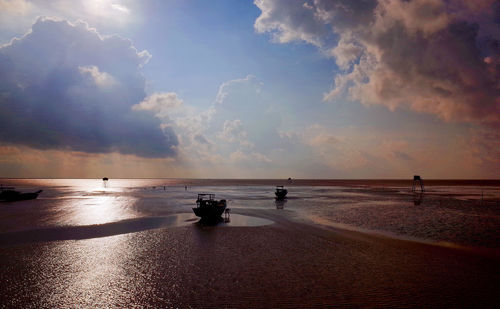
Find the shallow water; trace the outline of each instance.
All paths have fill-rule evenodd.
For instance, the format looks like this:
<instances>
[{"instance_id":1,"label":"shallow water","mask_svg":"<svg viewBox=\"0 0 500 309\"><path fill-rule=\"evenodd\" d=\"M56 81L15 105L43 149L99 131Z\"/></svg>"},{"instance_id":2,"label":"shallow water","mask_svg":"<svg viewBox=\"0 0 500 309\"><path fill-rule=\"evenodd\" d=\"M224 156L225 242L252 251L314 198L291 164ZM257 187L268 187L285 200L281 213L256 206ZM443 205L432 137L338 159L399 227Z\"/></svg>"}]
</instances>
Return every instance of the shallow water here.
<instances>
[{"instance_id":1,"label":"shallow water","mask_svg":"<svg viewBox=\"0 0 500 309\"><path fill-rule=\"evenodd\" d=\"M94 226L99 227L121 226L125 220L134 226L143 223L144 229L175 226L154 221L177 214L190 213L198 193L215 193L217 198L225 198L233 213L231 222L226 226L252 225L252 221L244 220L239 216L247 210L274 210L276 215L284 216L288 219L310 224L385 234L394 237L401 237L433 242L443 242L461 245L500 248L498 229L500 222L500 183L496 181L470 181L469 186L466 181L449 182L438 181L427 185L425 194L413 194L407 181L347 181L295 180L291 182L280 180L203 180L181 179L113 179L106 182L96 179L5 179L0 182L26 192L44 189L43 193L35 200L0 204L0 233L66 227ZM285 184L290 192L286 201L274 201L274 184ZM135 226L132 231L139 230Z\"/></svg>"},{"instance_id":2,"label":"shallow water","mask_svg":"<svg viewBox=\"0 0 500 309\"><path fill-rule=\"evenodd\" d=\"M121 180L109 180L105 188L101 180L2 180L1 184L14 186L23 191L45 190L37 200L0 204L0 261L4 270L0 273L0 307L25 308L109 307L180 308L223 308L392 307L417 308L440 307L498 307L497 287L500 282L498 260L436 246L408 245L404 242L363 240L341 236L347 233L331 233L331 227L399 237L480 247L499 248L500 208L495 196L500 186L481 187L488 197L481 201L473 193L478 188L463 185L430 187L424 196L411 194L407 186L397 182L362 182L296 181L292 182L269 180ZM225 198L231 211L230 220L213 225L201 225L192 212L197 193L215 193L217 198ZM274 200L274 186L285 183L290 194L284 202Z\"/></svg>"},{"instance_id":3,"label":"shallow water","mask_svg":"<svg viewBox=\"0 0 500 309\"><path fill-rule=\"evenodd\" d=\"M216 221L204 222L191 213L182 213L163 217L147 217L117 221L109 223L79 226L62 226L43 228L38 228L4 233L0 233L0 246L9 246L30 243L69 240L78 240L112 236L133 233L155 229L166 228L194 226L201 229L212 228L235 227L254 227L274 224L271 220L256 217L234 214L225 216Z\"/></svg>"}]
</instances>

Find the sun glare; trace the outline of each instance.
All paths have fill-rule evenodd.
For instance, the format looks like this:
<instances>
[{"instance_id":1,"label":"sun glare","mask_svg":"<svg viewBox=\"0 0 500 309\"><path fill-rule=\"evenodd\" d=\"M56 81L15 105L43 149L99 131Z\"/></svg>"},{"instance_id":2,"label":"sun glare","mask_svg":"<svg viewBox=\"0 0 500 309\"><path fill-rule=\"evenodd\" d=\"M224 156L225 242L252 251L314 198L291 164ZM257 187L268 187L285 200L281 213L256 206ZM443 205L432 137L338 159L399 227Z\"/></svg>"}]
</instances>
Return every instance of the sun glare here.
<instances>
[{"instance_id":1,"label":"sun glare","mask_svg":"<svg viewBox=\"0 0 500 309\"><path fill-rule=\"evenodd\" d=\"M117 1L105 0L94 0L88 1L83 2L83 4L88 13L93 16L112 19L115 21L122 21L130 15L130 9L125 6Z\"/></svg>"}]
</instances>

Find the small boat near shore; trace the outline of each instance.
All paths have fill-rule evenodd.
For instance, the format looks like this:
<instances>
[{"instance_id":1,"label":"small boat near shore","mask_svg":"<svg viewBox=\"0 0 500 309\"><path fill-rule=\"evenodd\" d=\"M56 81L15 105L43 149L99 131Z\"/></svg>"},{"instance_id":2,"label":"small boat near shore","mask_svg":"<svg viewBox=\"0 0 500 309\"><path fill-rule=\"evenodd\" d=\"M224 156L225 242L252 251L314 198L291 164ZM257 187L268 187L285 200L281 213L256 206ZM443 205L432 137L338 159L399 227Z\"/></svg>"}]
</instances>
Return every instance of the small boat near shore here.
<instances>
[{"instance_id":1,"label":"small boat near shore","mask_svg":"<svg viewBox=\"0 0 500 309\"><path fill-rule=\"evenodd\" d=\"M36 199L38 196L43 190L39 190L35 192L25 193L23 193L19 191L14 190L14 188L10 187L0 187L0 201L10 202L15 201L27 200Z\"/></svg>"},{"instance_id":2,"label":"small boat near shore","mask_svg":"<svg viewBox=\"0 0 500 309\"><path fill-rule=\"evenodd\" d=\"M195 215L203 219L216 219L220 218L226 209L227 203L225 199L215 200L215 194L198 194L196 202L196 207L192 208Z\"/></svg>"},{"instance_id":3,"label":"small boat near shore","mask_svg":"<svg viewBox=\"0 0 500 309\"><path fill-rule=\"evenodd\" d=\"M287 189L284 188L284 186L276 186L276 190L275 192L276 198L277 200L281 200L285 199L288 192Z\"/></svg>"}]
</instances>

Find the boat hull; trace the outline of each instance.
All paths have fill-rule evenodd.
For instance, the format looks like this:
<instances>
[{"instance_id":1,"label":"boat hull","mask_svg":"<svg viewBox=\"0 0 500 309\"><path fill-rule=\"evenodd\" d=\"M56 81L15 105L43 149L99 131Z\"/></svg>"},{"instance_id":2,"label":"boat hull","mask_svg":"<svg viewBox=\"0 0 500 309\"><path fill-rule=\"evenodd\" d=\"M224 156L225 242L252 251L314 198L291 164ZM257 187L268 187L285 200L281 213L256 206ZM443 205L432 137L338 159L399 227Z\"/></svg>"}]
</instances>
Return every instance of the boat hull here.
<instances>
[{"instance_id":1,"label":"boat hull","mask_svg":"<svg viewBox=\"0 0 500 309\"><path fill-rule=\"evenodd\" d=\"M224 206L204 207L200 207L192 208L195 215L201 218L217 218L221 217L224 212L226 208L225 204Z\"/></svg>"},{"instance_id":2,"label":"boat hull","mask_svg":"<svg viewBox=\"0 0 500 309\"><path fill-rule=\"evenodd\" d=\"M287 194L287 190L285 189L286 190L282 190L275 192L276 198L276 199L280 200L285 199Z\"/></svg>"},{"instance_id":3,"label":"boat hull","mask_svg":"<svg viewBox=\"0 0 500 309\"><path fill-rule=\"evenodd\" d=\"M26 193L21 193L17 191L9 190L5 190L0 193L0 201L10 202L17 201L27 200L36 199L38 196L42 191L42 190L36 191L38 192Z\"/></svg>"}]
</instances>

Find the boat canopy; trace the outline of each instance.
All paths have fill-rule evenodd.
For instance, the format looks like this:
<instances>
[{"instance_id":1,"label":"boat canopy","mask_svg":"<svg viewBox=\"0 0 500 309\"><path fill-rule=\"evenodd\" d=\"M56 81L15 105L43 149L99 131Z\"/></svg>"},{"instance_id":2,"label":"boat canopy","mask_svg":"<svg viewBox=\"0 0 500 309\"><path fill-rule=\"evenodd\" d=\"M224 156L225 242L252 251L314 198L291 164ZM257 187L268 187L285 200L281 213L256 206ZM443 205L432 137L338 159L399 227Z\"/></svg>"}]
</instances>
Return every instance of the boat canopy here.
<instances>
[{"instance_id":1,"label":"boat canopy","mask_svg":"<svg viewBox=\"0 0 500 309\"><path fill-rule=\"evenodd\" d=\"M212 200L215 198L215 194L201 193L203 194L198 194L198 200L201 200L209 198L207 199Z\"/></svg>"}]
</instances>

